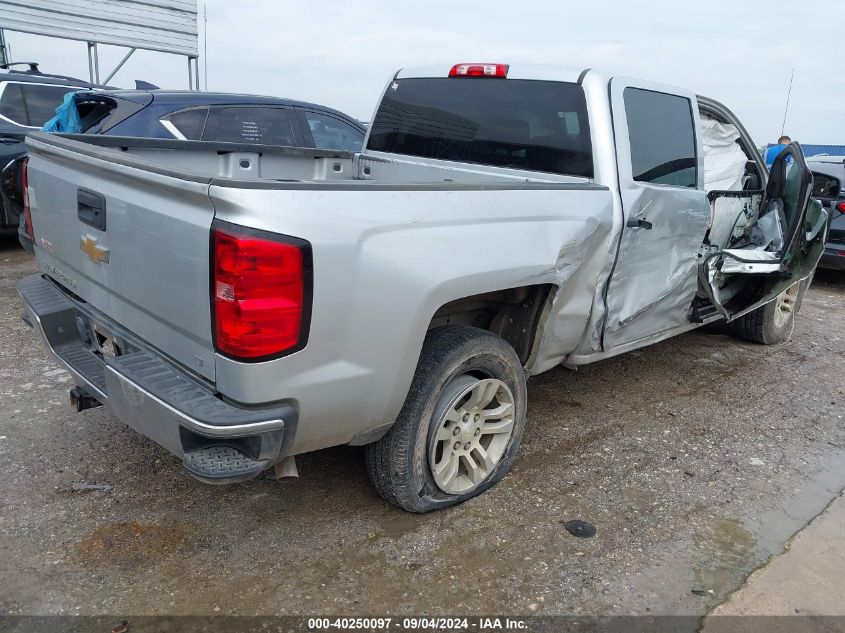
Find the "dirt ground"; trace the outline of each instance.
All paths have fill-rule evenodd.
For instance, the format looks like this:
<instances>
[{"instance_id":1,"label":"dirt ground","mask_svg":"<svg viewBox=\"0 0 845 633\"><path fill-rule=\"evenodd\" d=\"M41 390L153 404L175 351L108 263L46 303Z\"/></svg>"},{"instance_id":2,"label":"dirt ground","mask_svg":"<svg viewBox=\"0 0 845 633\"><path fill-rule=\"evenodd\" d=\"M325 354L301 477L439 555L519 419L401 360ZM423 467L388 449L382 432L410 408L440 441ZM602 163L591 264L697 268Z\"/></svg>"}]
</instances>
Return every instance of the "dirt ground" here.
<instances>
[{"instance_id":1,"label":"dirt ground","mask_svg":"<svg viewBox=\"0 0 845 633\"><path fill-rule=\"evenodd\" d=\"M184 473L178 460L99 409L73 415L68 406L69 375L47 360L33 333L20 320L15 280L34 271L32 258L13 244L0 246L0 396L0 614L386 614L701 614L721 601L845 487L845 317L845 275L820 273L807 295L792 340L772 347L743 343L717 332L696 332L573 372L559 368L529 381L529 426L513 472L493 490L459 507L424 516L409 515L384 503L368 485L361 448L342 447L302 456L297 482L254 481L229 487L206 487ZM581 540L566 532L564 522L579 518L596 525L596 537Z\"/></svg>"}]
</instances>

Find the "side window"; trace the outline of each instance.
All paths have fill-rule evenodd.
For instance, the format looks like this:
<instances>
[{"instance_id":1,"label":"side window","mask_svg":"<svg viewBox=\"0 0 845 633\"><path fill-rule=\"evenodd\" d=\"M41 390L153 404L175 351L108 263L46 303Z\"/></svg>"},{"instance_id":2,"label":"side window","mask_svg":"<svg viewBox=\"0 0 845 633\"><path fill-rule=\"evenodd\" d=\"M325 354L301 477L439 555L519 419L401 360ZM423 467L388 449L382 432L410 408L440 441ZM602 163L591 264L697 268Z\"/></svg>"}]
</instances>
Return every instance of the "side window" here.
<instances>
[{"instance_id":1,"label":"side window","mask_svg":"<svg viewBox=\"0 0 845 633\"><path fill-rule=\"evenodd\" d=\"M173 128L187 140L201 140L208 115L208 108L196 108L174 113L162 118L161 122L171 133L175 132Z\"/></svg>"},{"instance_id":2,"label":"side window","mask_svg":"<svg viewBox=\"0 0 845 633\"><path fill-rule=\"evenodd\" d=\"M55 115L55 109L61 104L65 94L69 92L74 92L79 89L62 86L49 86L33 84L21 84L29 120L29 125L40 127Z\"/></svg>"},{"instance_id":3,"label":"side window","mask_svg":"<svg viewBox=\"0 0 845 633\"><path fill-rule=\"evenodd\" d=\"M302 110L314 140L316 149L330 149L351 151L356 152L361 150L364 137L363 132L333 116L313 111Z\"/></svg>"},{"instance_id":4,"label":"side window","mask_svg":"<svg viewBox=\"0 0 845 633\"><path fill-rule=\"evenodd\" d=\"M74 87L16 83L9 82L0 97L0 114L20 125L39 127L55 115L55 110L62 102L63 98L66 93L78 90Z\"/></svg>"},{"instance_id":5,"label":"side window","mask_svg":"<svg viewBox=\"0 0 845 633\"><path fill-rule=\"evenodd\" d=\"M12 121L21 125L28 125L28 119L21 89L20 84L12 83L8 83L0 96L0 114Z\"/></svg>"},{"instance_id":6,"label":"side window","mask_svg":"<svg viewBox=\"0 0 845 633\"><path fill-rule=\"evenodd\" d=\"M694 123L690 100L679 96L635 88L625 88L624 98L631 150L632 172L635 181L692 188L696 188L697 168Z\"/></svg>"},{"instance_id":7,"label":"side window","mask_svg":"<svg viewBox=\"0 0 845 633\"><path fill-rule=\"evenodd\" d=\"M225 142L295 146L296 144L287 109L276 107L259 107L228 107L212 108L209 113L207 122L201 140Z\"/></svg>"}]
</instances>

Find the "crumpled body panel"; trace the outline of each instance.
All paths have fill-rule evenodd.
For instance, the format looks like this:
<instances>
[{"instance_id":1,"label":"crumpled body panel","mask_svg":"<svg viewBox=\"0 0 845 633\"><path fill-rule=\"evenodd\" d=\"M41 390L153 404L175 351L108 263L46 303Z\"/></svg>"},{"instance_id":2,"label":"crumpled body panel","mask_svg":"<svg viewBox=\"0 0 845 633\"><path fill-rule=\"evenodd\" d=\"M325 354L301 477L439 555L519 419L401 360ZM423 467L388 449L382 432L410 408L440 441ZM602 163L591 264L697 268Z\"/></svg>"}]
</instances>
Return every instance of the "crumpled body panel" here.
<instances>
[{"instance_id":1,"label":"crumpled body panel","mask_svg":"<svg viewBox=\"0 0 845 633\"><path fill-rule=\"evenodd\" d=\"M676 326L686 321L690 306L697 290L697 258L710 218L709 205L703 192L695 189L689 190L645 187L640 189L628 218L647 217L652 224L652 230L625 227L607 293L607 314L603 338L604 350L647 337Z\"/></svg>"},{"instance_id":2,"label":"crumpled body panel","mask_svg":"<svg viewBox=\"0 0 845 633\"><path fill-rule=\"evenodd\" d=\"M613 207L609 199L608 204L594 215L586 218L581 229L561 246L555 265L542 274L542 281L554 284L557 290L546 317L533 360L529 369L532 375L543 372L560 363L562 357L575 349L584 332L584 328L599 284L603 268L607 261L612 225Z\"/></svg>"}]
</instances>

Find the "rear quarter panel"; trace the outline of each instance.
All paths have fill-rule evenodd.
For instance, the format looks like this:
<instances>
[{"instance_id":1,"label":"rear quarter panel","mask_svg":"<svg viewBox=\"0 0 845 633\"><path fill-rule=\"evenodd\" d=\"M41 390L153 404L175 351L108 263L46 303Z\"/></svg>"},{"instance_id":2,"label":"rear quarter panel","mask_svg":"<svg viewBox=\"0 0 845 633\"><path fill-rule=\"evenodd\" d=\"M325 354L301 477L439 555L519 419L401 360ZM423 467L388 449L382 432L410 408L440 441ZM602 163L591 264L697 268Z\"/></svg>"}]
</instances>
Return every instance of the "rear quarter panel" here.
<instances>
[{"instance_id":1,"label":"rear quarter panel","mask_svg":"<svg viewBox=\"0 0 845 633\"><path fill-rule=\"evenodd\" d=\"M518 187L394 186L360 183L329 185L290 184L271 189L211 186L210 193L217 219L306 239L313 245L314 289L311 327L307 348L287 357L254 365L216 356L216 385L225 396L241 402L258 403L294 397L301 412L293 453L352 441L358 435L391 424L405 400L430 320L439 307L455 299L484 292L533 284L550 283L558 286L536 356L557 362L577 345L589 317L598 276L605 262L612 223L612 196L608 189L592 185Z\"/></svg>"}]
</instances>

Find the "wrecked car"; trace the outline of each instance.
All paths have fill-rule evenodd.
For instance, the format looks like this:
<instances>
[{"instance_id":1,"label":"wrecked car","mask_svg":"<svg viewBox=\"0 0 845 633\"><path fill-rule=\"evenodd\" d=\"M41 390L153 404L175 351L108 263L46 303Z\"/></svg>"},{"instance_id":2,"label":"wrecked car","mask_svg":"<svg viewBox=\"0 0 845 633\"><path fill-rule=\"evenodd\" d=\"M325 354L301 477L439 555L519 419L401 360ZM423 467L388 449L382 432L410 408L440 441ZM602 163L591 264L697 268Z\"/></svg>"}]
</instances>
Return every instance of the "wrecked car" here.
<instances>
[{"instance_id":1,"label":"wrecked car","mask_svg":"<svg viewBox=\"0 0 845 633\"><path fill-rule=\"evenodd\" d=\"M373 485L386 500L414 513L460 504L500 481L514 461L526 421L528 378L563 364L577 368L717 321L729 322L738 336L769 345L789 337L805 284L824 249L827 212L810 197L812 178L797 143L780 152L770 176L748 133L727 107L686 90L598 72L512 64L459 64L397 71L385 88L360 153L215 142L34 134L29 137L26 216L41 272L18 282L27 322L41 335L51 355L75 377L71 400L77 411L100 405L177 456L190 474L207 483L232 483L269 471L292 473L297 454L340 444L366 445L366 463Z\"/></svg>"}]
</instances>

